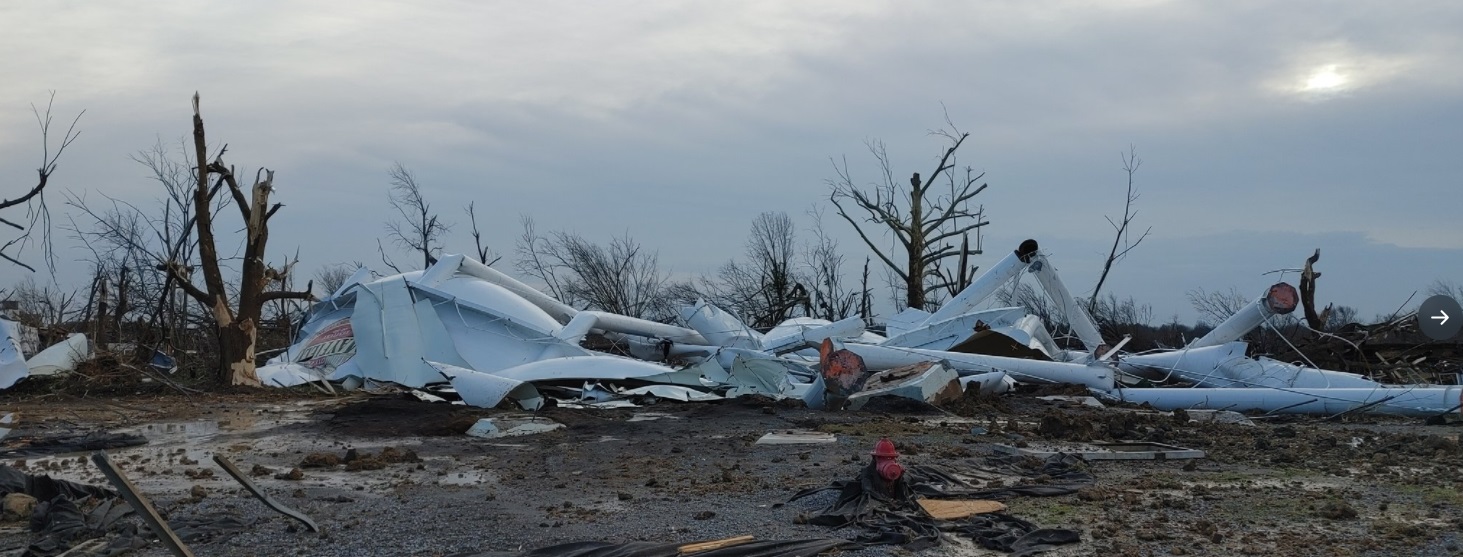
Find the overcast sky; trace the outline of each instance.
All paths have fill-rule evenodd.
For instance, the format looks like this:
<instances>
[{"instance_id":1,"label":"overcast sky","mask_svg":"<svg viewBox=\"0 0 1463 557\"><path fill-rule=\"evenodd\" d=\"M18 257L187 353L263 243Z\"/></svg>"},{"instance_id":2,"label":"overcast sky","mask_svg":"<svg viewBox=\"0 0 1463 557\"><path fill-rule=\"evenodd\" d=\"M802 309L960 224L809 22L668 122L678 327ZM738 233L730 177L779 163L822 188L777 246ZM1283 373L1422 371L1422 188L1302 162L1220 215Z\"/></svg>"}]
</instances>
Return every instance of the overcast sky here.
<instances>
[{"instance_id":1,"label":"overcast sky","mask_svg":"<svg viewBox=\"0 0 1463 557\"><path fill-rule=\"evenodd\" d=\"M1091 291L1111 235L1105 216L1122 213L1121 153L1134 144L1141 158L1137 225L1153 233L1109 278L1109 289L1153 305L1158 318L1194 319L1185 291L1237 288L1258 294L1277 277L1267 271L1298 266L1313 248L1322 248L1319 300L1355 306L1363 317L1391 311L1436 279L1463 279L1463 3L1445 0L1409 2L965 2L873 1L787 2L390 2L12 1L0 3L0 181L8 198L33 185L41 148L30 106L56 90L56 112L65 118L85 108L81 136L60 162L48 198L58 221L64 221L63 192L146 202L160 193L130 153L190 133L189 97L200 91L211 140L229 143L231 164L276 169L276 199L287 205L273 221L271 252L299 251L307 272L325 264L362 261L380 268L375 241L389 216L387 171L395 160L412 169L444 216L457 222L448 251L471 251L463 205L475 200L491 247L511 254L520 214L531 214L543 229L565 229L596 237L628 233L659 253L662 264L680 276L707 272L740 253L752 217L781 209L808 226L807 211L827 199L832 157L848 156L858 180L874 180L876 168L863 147L866 138L886 141L898 176L931 171L942 143L927 133L944 125L941 102L969 138L960 161L987 173L985 266L1028 236L1039 240L1076 294ZM61 239L57 279L69 288L84 283L84 249ZM843 243L852 276L866 252L846 224L825 216L825 226ZM4 264L0 284L9 285L27 272Z\"/></svg>"}]
</instances>

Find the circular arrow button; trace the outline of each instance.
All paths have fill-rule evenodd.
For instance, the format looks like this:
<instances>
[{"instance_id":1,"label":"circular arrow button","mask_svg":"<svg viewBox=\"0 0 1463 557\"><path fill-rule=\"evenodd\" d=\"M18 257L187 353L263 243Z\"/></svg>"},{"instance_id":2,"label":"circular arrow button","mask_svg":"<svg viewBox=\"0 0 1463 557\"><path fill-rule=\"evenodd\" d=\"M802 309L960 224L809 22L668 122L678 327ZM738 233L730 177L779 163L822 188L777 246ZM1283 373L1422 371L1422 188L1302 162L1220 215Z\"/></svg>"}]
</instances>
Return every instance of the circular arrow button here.
<instances>
[{"instance_id":1,"label":"circular arrow button","mask_svg":"<svg viewBox=\"0 0 1463 557\"><path fill-rule=\"evenodd\" d=\"M1428 298L1420 305L1417 315L1419 329L1430 338L1441 341L1450 340L1463 329L1463 310L1458 301L1448 296L1437 295Z\"/></svg>"}]
</instances>

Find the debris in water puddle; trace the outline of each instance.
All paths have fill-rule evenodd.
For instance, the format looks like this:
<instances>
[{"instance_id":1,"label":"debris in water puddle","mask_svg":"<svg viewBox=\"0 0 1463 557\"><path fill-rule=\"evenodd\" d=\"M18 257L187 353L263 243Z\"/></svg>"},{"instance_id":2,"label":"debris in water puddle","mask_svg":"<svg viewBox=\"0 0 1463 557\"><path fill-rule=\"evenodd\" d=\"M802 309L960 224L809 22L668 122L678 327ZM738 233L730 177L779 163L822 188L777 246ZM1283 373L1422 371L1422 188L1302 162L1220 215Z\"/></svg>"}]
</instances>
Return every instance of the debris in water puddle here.
<instances>
[{"instance_id":1,"label":"debris in water puddle","mask_svg":"<svg viewBox=\"0 0 1463 557\"><path fill-rule=\"evenodd\" d=\"M467 430L466 435L482 438L497 438L538 434L563 428L564 424L543 417L521 417L517 418L484 418L480 420Z\"/></svg>"},{"instance_id":2,"label":"debris in water puddle","mask_svg":"<svg viewBox=\"0 0 1463 557\"><path fill-rule=\"evenodd\" d=\"M755 444L764 445L810 444L823 444L836 442L835 434L809 431L787 431L768 433L758 439Z\"/></svg>"}]
</instances>

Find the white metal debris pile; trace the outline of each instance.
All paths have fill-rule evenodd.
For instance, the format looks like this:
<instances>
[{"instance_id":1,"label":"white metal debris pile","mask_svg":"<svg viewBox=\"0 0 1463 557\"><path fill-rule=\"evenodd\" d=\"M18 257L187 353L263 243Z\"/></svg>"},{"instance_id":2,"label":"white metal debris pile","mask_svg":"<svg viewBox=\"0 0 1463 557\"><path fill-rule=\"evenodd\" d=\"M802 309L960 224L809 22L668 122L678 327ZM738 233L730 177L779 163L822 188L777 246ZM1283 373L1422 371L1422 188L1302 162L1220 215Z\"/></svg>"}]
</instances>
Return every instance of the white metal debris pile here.
<instances>
[{"instance_id":1,"label":"white metal debris pile","mask_svg":"<svg viewBox=\"0 0 1463 557\"><path fill-rule=\"evenodd\" d=\"M0 340L0 389L8 389L27 377L59 375L73 371L79 363L91 359L92 353L87 337L78 333L69 335L65 340L39 351L27 358L24 346L40 344L33 329L27 334L17 322L0 318L0 333L4 338ZM31 342L26 342L26 337L33 337Z\"/></svg>"},{"instance_id":2,"label":"white metal debris pile","mask_svg":"<svg viewBox=\"0 0 1463 557\"><path fill-rule=\"evenodd\" d=\"M467 404L492 408L506 401L529 411L553 401L560 404L620 404L635 396L700 402L750 395L800 399L812 408L857 408L877 394L936 402L968 389L999 394L1017 382L1082 385L1104 399L1147 403L1159 409L1204 409L1325 414L1348 412L1430 415L1457 410L1463 391L1458 386L1384 385L1358 375L1247 356L1243 335L1295 309L1295 289L1282 282L1207 335L1178 350L1131 354L1121 352L1126 340L1109 345L1085 310L1076 302L1034 240L1025 241L933 313L911 308L889 318L884 336L868 332L858 317L835 322L802 317L789 320L762 334L704 299L681 309L683 327L599 311L578 310L504 274L460 255L445 256L426 270L381 277L362 268L333 293L313 306L300 328L297 342L258 370L263 384L281 387L327 383L350 389L377 382L454 392ZM1039 318L1018 307L981 308L1000 290L1014 287L1030 273L1066 320L1084 350L1062 349ZM590 334L613 340L626 356L593 351L582 346ZM1153 382L1183 384L1179 387L1135 387Z\"/></svg>"}]
</instances>

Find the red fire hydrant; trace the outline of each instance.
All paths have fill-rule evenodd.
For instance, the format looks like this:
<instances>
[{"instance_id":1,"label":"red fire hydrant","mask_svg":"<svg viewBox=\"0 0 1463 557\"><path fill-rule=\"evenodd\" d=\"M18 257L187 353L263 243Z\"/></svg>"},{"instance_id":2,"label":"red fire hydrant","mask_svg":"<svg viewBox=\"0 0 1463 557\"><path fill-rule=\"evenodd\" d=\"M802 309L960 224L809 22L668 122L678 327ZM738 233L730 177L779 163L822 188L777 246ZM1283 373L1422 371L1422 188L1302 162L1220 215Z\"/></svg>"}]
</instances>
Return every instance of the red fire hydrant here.
<instances>
[{"instance_id":1,"label":"red fire hydrant","mask_svg":"<svg viewBox=\"0 0 1463 557\"><path fill-rule=\"evenodd\" d=\"M904 470L902 466L896 461L899 455L892 441L887 438L882 438L876 444L872 454L876 470L882 479L888 482L894 482L901 478Z\"/></svg>"}]
</instances>

